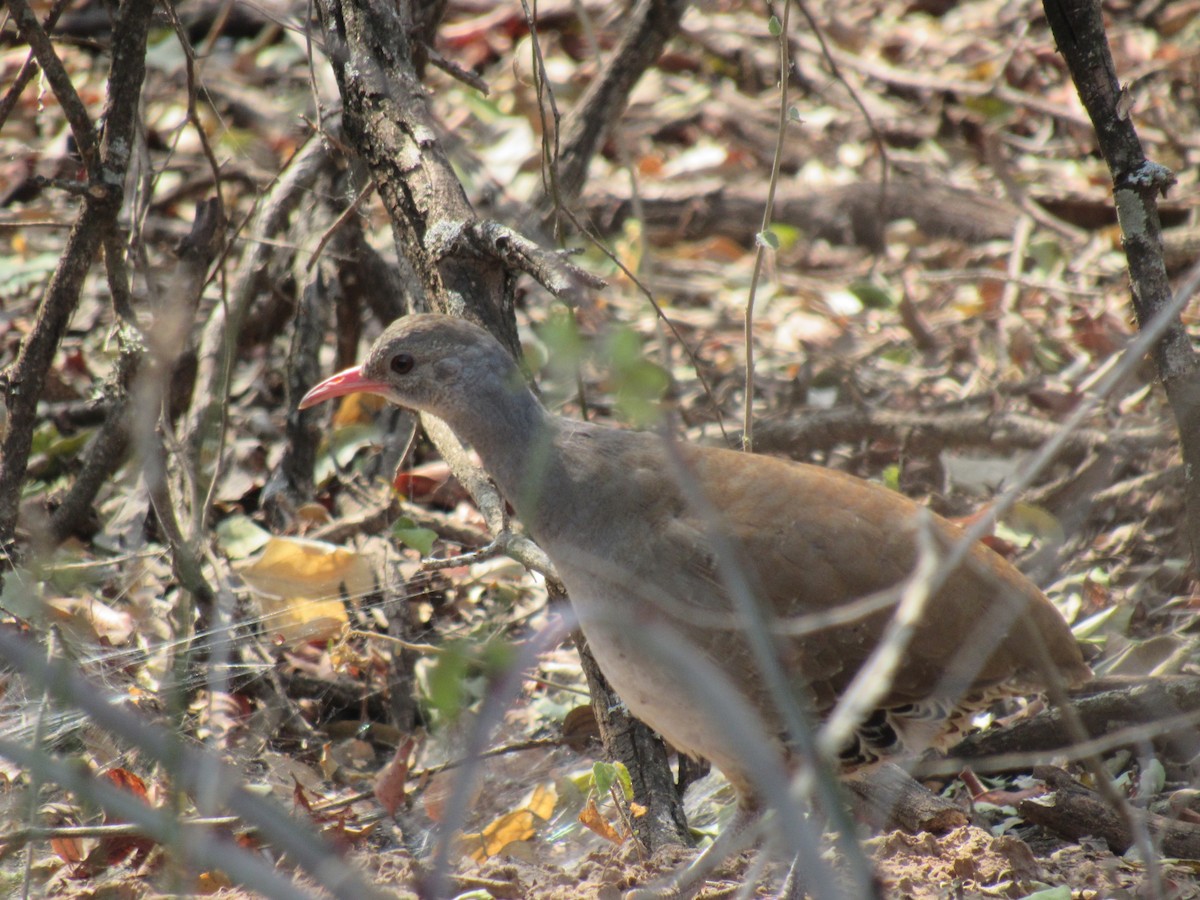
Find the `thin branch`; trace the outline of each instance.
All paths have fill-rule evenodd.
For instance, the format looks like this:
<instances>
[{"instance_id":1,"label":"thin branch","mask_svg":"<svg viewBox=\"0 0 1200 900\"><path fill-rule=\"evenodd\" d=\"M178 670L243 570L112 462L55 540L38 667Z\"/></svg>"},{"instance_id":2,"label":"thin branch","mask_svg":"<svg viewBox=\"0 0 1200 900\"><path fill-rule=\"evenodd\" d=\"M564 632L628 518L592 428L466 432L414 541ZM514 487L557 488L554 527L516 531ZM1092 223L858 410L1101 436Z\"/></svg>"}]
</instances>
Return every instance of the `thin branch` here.
<instances>
[{"instance_id":1,"label":"thin branch","mask_svg":"<svg viewBox=\"0 0 1200 900\"><path fill-rule=\"evenodd\" d=\"M742 443L744 451L753 452L754 350L753 324L756 294L768 245L768 232L772 219L789 113L788 100L790 76L790 54L788 42L791 2L785 0L783 18L778 36L780 109L776 133L776 141L760 230L756 238L756 251L751 281L744 314L744 336L745 374Z\"/></svg>"},{"instance_id":2,"label":"thin branch","mask_svg":"<svg viewBox=\"0 0 1200 900\"><path fill-rule=\"evenodd\" d=\"M101 181L101 171L98 141L91 117L75 89L68 73L55 52L48 35L25 0L7 0L8 7L14 16L21 36L30 46L66 117L91 181L96 182Z\"/></svg>"},{"instance_id":3,"label":"thin branch","mask_svg":"<svg viewBox=\"0 0 1200 900\"><path fill-rule=\"evenodd\" d=\"M39 69L35 53L31 52L13 82L8 91L0 102L0 130L4 126L20 98L22 93ZM48 12L42 26L44 32L48 34L53 28L64 9L70 4L71 0L54 0L52 7ZM29 223L22 223L23 227Z\"/></svg>"}]
</instances>

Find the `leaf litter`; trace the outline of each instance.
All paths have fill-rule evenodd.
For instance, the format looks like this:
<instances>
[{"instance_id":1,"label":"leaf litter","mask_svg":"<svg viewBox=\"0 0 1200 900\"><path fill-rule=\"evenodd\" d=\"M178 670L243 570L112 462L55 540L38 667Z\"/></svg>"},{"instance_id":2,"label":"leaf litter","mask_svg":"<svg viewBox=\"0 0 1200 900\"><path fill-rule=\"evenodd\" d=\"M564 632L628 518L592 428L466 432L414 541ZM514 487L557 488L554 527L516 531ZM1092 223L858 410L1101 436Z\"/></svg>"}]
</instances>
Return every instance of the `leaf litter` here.
<instances>
[{"instance_id":1,"label":"leaf litter","mask_svg":"<svg viewBox=\"0 0 1200 900\"><path fill-rule=\"evenodd\" d=\"M1091 152L1091 134L1034 9L988 1L970 4L848 3L826 23L842 78L831 76L806 31L795 36L805 90L785 148L785 181L757 318L756 408L764 427L850 406L907 411L988 408L1053 424L1089 390L1131 333L1122 254L1110 221L1106 171ZM129 470L101 489L89 529L4 580L5 627L53 631L97 684L157 717L174 690L190 695L183 731L222 748L256 782L341 839L354 860L405 894L455 772L434 767L458 760L494 660L467 650L453 659L346 634L398 629L406 643L439 648L525 640L554 618L539 580L513 567L477 561L446 572L421 572L419 559L476 549L440 535L483 531L480 517L461 491L432 490L420 465L394 483L423 513L400 526L399 544L383 538L401 519L387 502L387 525L332 544L269 527L261 497L281 455L286 405L278 384L286 348L260 309L262 341L235 366L229 419L231 458L216 494L220 513L209 536L233 598L209 632L256 649L220 678L196 669L173 681L180 590L148 499ZM653 292L698 358L700 369L663 330L634 283L593 248L582 259L613 286L578 317L581 347L602 346L609 322L626 322L637 339L632 402L598 353L577 369L542 371L546 400L575 413L582 383L591 414L610 419L644 415L644 400L664 398L699 441L740 420L743 356L741 325L776 118L773 53L761 11L747 4L703 3L688 11L681 33L636 91L613 145L594 161L584 201L622 260ZM1132 374L1088 425L1097 429L1157 429L1167 438L1118 457L1102 447L1055 463L1003 537L1022 564L1052 555L1058 563L1049 593L1101 653L1098 670L1136 674L1195 673L1196 601L1185 575L1179 463L1162 394L1145 367ZM569 646L548 651L493 738L493 747L548 742L483 761L452 875L457 890L526 897L599 897L670 871L679 858L641 859L610 792L596 790L594 744L555 742L583 684ZM453 3L441 35L450 53L483 73L492 91L486 100L437 72L429 73L434 108L454 134L457 166L473 199L523 203L536 194L539 120L528 68L530 41L515 12ZM943 896L947 885L982 896L1026 896L1067 886L1077 898L1135 889L1143 867L1094 843L1057 843L1029 829L993 834L977 825L941 838L887 834L869 844L891 896ZM211 95L204 122L229 173L226 201L244 214L298 145L297 112L312 115L302 36L287 28L218 40L203 77ZM1196 109L1185 101L1196 63L1188 48L1200 23L1194 3L1138 21L1119 3L1110 35L1120 71L1139 74L1133 110L1154 157L1177 171L1182 182L1163 217L1182 231L1195 210ZM51 376L21 515L31 534L71 483L98 422L87 415L115 361L103 281L94 272ZM793 447L791 452L893 484L951 516L972 516L1005 481L1028 443L957 443L948 428L935 452L877 432ZM1007 275L1018 212L944 222L932 211L888 218L882 255L864 250L859 200L831 190L858 184L876 156L850 88L866 103L888 144L895 190L909 199L931 181L984 201L1030 197L1070 227L1035 227L1015 279ZM208 177L177 90L181 58L166 35L152 46L145 106L155 183L144 251L154 267L188 228L190 185ZM71 220L68 198L32 187L28 200L5 191L4 210L19 225L0 231L0 362L7 365L34 324L36 300L61 251L64 229L19 226L21 221ZM378 469L381 434L373 415L343 404L314 469L320 507L309 511L308 531L371 518L395 473ZM77 749L91 767L169 789L164 776L70 710L48 712L20 680L6 675L1 711L10 732ZM33 172L70 168L59 109L27 90L0 135L5 157ZM561 103L571 103L597 62L571 27L545 27L541 46ZM85 896L77 868L88 854L62 841L37 847L34 881L47 896ZM94 858L89 878L129 896L154 896L161 860L145 869L106 852ZM81 95L98 110L104 76L83 47L58 46ZM422 733L384 728L403 677L417 683ZM529 287L520 316L532 340L553 344L554 311ZM3 768L5 821L26 823L20 770ZM1192 866L1163 862L1174 896L1200 896ZM716 782L688 813L710 823L728 801ZM750 862L732 860L704 896L727 896ZM195 888L239 895L218 872L192 873ZM1192 782L1188 762L1167 762L1163 791ZM50 792L75 820L100 820L63 791ZM633 179L646 219L620 217ZM1102 471L1103 482L1073 495L1069 486L1087 471ZM363 212L387 243L385 218L374 206ZM22 47L2 59L5 72L25 59ZM359 797L331 814L320 806ZM605 37L620 25L599 17Z\"/></svg>"}]
</instances>

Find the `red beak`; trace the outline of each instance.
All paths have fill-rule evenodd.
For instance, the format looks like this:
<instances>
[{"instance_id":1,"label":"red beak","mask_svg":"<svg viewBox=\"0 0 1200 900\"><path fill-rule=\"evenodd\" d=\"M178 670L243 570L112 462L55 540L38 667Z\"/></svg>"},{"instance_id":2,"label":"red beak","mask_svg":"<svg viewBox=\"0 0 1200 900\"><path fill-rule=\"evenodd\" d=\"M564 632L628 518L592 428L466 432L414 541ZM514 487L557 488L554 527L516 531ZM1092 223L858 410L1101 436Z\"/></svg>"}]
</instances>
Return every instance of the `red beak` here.
<instances>
[{"instance_id":1,"label":"red beak","mask_svg":"<svg viewBox=\"0 0 1200 900\"><path fill-rule=\"evenodd\" d=\"M299 403L299 409L306 409L327 400L353 393L367 393L387 395L390 391L389 385L385 382L364 378L361 366L356 366L329 377L309 390Z\"/></svg>"}]
</instances>

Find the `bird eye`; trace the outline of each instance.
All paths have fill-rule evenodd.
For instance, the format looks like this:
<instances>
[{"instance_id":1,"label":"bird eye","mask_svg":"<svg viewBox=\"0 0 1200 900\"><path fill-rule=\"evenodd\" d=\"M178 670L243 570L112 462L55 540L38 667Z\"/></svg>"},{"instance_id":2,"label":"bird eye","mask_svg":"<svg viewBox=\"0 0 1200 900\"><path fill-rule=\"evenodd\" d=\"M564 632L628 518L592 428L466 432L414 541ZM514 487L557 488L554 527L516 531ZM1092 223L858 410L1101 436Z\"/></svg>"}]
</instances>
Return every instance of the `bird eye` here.
<instances>
[{"instance_id":1,"label":"bird eye","mask_svg":"<svg viewBox=\"0 0 1200 900\"><path fill-rule=\"evenodd\" d=\"M390 367L393 372L403 375L411 371L414 365L414 358L408 354L402 353L395 356L391 359Z\"/></svg>"}]
</instances>

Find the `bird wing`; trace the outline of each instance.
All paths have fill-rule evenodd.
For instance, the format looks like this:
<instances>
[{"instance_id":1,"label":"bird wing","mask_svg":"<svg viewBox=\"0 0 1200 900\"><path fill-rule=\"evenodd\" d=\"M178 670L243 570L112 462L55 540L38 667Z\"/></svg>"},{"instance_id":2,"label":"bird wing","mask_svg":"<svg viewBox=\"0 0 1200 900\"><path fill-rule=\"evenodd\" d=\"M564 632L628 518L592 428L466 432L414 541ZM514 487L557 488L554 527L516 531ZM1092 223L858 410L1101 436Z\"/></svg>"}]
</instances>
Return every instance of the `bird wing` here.
<instances>
[{"instance_id":1,"label":"bird wing","mask_svg":"<svg viewBox=\"0 0 1200 900\"><path fill-rule=\"evenodd\" d=\"M918 563L918 505L896 492L832 470L734 452L688 448L686 461L709 500L772 617L782 624L780 644L783 665L808 684L820 709L832 704L882 639L894 612L888 607L805 633L804 625L817 617L843 612L854 602L898 587ZM1066 622L1033 584L987 547L977 543L966 560L928 600L882 703L894 705L1012 682L1028 688L1046 683L1042 674L1047 663L1060 669L1069 683L1084 679L1087 671ZM961 530L940 517L928 517L941 551L961 537ZM712 525L685 511L678 526L711 531ZM710 580L725 581L709 556L696 564Z\"/></svg>"}]
</instances>

